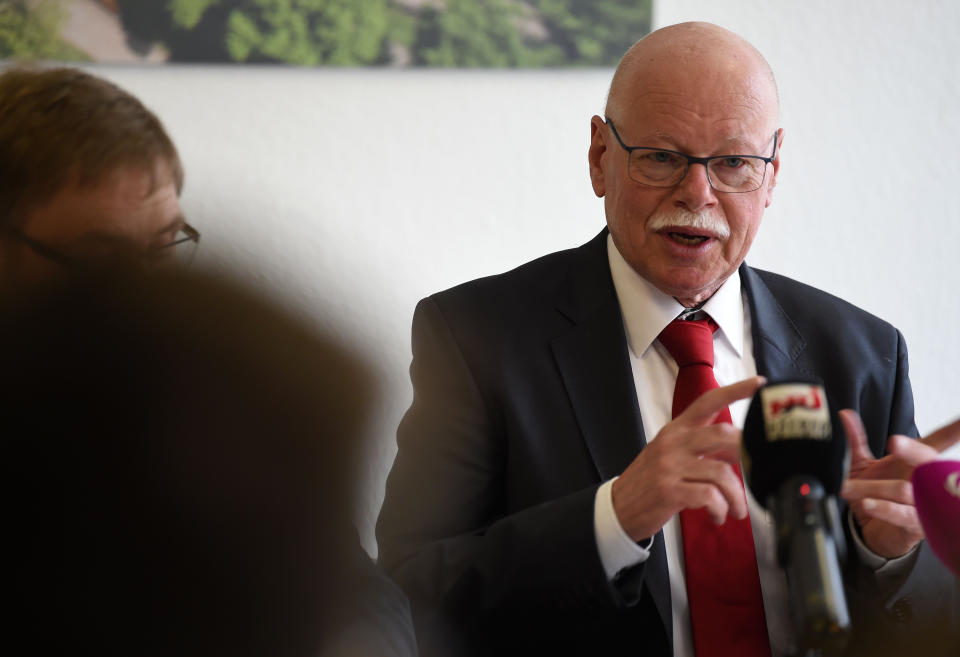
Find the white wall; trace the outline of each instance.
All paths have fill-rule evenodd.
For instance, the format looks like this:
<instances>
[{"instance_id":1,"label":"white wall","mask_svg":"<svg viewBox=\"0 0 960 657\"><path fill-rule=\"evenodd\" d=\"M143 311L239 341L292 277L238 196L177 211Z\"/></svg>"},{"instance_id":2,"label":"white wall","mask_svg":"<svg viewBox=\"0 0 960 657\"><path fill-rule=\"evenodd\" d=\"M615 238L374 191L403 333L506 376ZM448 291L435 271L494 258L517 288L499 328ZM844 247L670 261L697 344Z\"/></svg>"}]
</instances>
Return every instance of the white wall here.
<instances>
[{"instance_id":1,"label":"white wall","mask_svg":"<svg viewBox=\"0 0 960 657\"><path fill-rule=\"evenodd\" d=\"M370 495L362 508L364 542L374 550L370 532L382 497L382 485L394 453L394 429L411 396L408 380L410 316L418 298L473 277L505 270L538 255L585 242L603 226L602 205L588 185L586 158L590 115L601 113L611 70L520 72L294 70L269 68L168 67L156 69L103 67L94 69L137 94L163 118L181 150L188 176L182 205L203 236L200 266L229 267L324 323L333 323L370 351L382 370L386 393L373 429L380 449L370 469ZM830 290L895 323L909 339L919 429L926 431L960 414L952 371L960 371L960 346L949 341L960 333L960 306L954 301L960 273L953 253L960 238L960 211L948 192L960 186L960 133L955 124L960 106L955 34L960 24L960 2L785 2L690 0L658 3L657 25L695 18L711 20L743 34L764 52L779 77L786 134L781 181L750 261Z\"/></svg>"}]
</instances>

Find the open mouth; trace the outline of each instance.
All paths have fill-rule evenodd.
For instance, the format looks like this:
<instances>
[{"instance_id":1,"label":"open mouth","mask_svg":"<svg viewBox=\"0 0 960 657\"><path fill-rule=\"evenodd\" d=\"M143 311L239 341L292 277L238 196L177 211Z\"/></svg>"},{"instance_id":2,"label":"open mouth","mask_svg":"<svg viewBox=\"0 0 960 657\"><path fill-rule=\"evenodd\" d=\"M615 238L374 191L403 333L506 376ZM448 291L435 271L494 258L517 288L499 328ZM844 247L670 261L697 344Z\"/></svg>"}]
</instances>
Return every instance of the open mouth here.
<instances>
[{"instance_id":1,"label":"open mouth","mask_svg":"<svg viewBox=\"0 0 960 657\"><path fill-rule=\"evenodd\" d=\"M677 232L669 232L668 234L671 239L685 246L697 246L705 242L711 238L708 236Z\"/></svg>"}]
</instances>

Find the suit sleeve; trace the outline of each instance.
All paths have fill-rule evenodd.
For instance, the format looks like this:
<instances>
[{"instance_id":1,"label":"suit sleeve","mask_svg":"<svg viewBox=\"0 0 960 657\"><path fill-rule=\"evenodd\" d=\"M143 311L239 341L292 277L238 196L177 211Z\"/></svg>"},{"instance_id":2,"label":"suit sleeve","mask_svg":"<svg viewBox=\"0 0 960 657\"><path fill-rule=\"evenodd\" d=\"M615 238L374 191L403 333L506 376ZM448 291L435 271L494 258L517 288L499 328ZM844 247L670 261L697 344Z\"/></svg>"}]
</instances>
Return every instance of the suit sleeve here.
<instances>
[{"instance_id":1,"label":"suit sleeve","mask_svg":"<svg viewBox=\"0 0 960 657\"><path fill-rule=\"evenodd\" d=\"M847 574L847 589L854 635L848 654L866 654L895 657L910 654L953 656L960 650L960 584L933 554L926 543L922 542L912 557L912 563L892 578L878 575L857 560L855 552L851 553L851 565ZM886 426L875 426L869 434L872 451L878 458L885 454L887 437L894 434L917 436L906 346L903 336L897 331L896 367ZM870 413L871 409L865 406L860 413ZM883 417L878 412L874 417Z\"/></svg>"},{"instance_id":2,"label":"suit sleeve","mask_svg":"<svg viewBox=\"0 0 960 657\"><path fill-rule=\"evenodd\" d=\"M893 396L891 404L890 425L889 435L898 434L917 437L918 433L914 418L914 408L912 390L909 378L908 356L906 344L902 334L897 330L897 367L896 371Z\"/></svg>"},{"instance_id":3,"label":"suit sleeve","mask_svg":"<svg viewBox=\"0 0 960 657\"><path fill-rule=\"evenodd\" d=\"M377 527L381 563L410 597L419 634L421 625L481 626L522 613L526 619L533 610L557 617L558 612L621 607L626 602L607 580L597 552L593 528L594 485L558 499L514 512L506 508L505 471L509 452L504 428L492 395L482 393L490 384L477 378L437 304L431 298L418 303L413 322L413 359L410 371L415 397L398 430L398 453L387 483L386 496Z\"/></svg>"}]
</instances>

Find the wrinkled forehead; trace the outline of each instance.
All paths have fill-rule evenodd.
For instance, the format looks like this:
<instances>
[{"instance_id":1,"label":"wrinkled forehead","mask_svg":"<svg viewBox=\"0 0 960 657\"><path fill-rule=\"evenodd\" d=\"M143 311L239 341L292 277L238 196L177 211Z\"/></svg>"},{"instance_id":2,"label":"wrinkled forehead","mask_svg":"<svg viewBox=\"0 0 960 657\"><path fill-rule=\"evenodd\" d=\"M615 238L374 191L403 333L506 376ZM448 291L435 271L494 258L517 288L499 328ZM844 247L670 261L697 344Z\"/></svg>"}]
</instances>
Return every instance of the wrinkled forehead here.
<instances>
[{"instance_id":1,"label":"wrinkled forehead","mask_svg":"<svg viewBox=\"0 0 960 657\"><path fill-rule=\"evenodd\" d=\"M634 120L659 116L670 117L694 126L701 124L741 123L762 135L772 134L779 120L779 102L775 79L767 62L753 46L738 36L715 26L692 24L665 28L650 35L633 46L622 59L612 80L606 111L626 126Z\"/></svg>"},{"instance_id":2,"label":"wrinkled forehead","mask_svg":"<svg viewBox=\"0 0 960 657\"><path fill-rule=\"evenodd\" d=\"M673 146L687 148L710 148L724 145L762 148L768 143L778 124L776 96L761 78L736 72L709 70L699 67L677 70L639 71L635 77L624 81L633 83L620 89L614 101L608 104L608 115L633 143L644 143L654 136L665 138Z\"/></svg>"}]
</instances>

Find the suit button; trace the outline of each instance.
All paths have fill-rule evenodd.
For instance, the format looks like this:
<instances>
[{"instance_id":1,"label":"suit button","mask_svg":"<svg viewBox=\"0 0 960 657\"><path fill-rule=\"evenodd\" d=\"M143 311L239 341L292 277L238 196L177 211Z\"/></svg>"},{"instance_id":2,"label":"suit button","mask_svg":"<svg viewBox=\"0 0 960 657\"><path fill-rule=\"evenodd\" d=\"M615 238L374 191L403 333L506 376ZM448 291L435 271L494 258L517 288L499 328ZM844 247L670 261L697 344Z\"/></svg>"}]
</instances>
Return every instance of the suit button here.
<instances>
[{"instance_id":1,"label":"suit button","mask_svg":"<svg viewBox=\"0 0 960 657\"><path fill-rule=\"evenodd\" d=\"M901 598L893 605L890 612L895 621L901 624L905 624L912 620L913 616L912 604L908 598Z\"/></svg>"}]
</instances>

